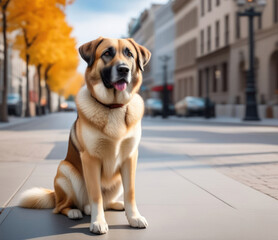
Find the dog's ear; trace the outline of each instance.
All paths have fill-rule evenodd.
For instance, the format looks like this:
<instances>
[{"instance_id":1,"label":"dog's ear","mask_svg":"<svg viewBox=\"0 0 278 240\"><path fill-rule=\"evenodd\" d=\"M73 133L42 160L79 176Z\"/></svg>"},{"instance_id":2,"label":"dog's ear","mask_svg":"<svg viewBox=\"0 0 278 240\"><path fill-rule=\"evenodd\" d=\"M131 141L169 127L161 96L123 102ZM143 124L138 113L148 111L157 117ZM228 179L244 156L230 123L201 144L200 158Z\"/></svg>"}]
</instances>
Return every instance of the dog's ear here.
<instances>
[{"instance_id":1,"label":"dog's ear","mask_svg":"<svg viewBox=\"0 0 278 240\"><path fill-rule=\"evenodd\" d=\"M132 38L128 38L127 40L132 43L137 53L137 63L141 71L144 71L144 67L149 61L151 57L151 52L146 48L142 46L135 42Z\"/></svg>"},{"instance_id":2,"label":"dog's ear","mask_svg":"<svg viewBox=\"0 0 278 240\"><path fill-rule=\"evenodd\" d=\"M103 37L100 37L97 39L84 44L83 45L79 47L79 52L81 57L87 62L88 66L88 67L92 66L95 60L95 55L97 47L100 45L103 40Z\"/></svg>"}]
</instances>

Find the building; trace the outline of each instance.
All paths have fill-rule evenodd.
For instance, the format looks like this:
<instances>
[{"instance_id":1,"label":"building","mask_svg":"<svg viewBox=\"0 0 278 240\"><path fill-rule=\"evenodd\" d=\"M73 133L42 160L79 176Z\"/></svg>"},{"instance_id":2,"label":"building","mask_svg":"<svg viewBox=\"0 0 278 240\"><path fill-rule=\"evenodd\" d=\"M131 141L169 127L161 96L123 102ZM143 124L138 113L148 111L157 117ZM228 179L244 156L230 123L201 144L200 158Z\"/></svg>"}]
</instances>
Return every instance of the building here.
<instances>
[{"instance_id":1,"label":"building","mask_svg":"<svg viewBox=\"0 0 278 240\"><path fill-rule=\"evenodd\" d=\"M172 1L169 1L168 3L159 7L154 13L155 20L154 21L154 46L152 54L153 71L154 77L154 81L151 89L152 91L152 97L159 98L161 99L164 85L164 79L165 75L163 67L166 64L161 60L165 57L169 58L168 59L167 63L167 69L166 76L167 86L169 94L169 99L172 103L173 101L174 73L176 62L174 44L175 33L176 31L174 18L174 14L172 8Z\"/></svg>"},{"instance_id":2,"label":"building","mask_svg":"<svg viewBox=\"0 0 278 240\"><path fill-rule=\"evenodd\" d=\"M235 0L170 0L166 5L155 5L141 14L140 18L132 22L131 35L137 41L151 50L152 54L152 59L144 76L142 94L145 99L151 97L160 97L154 90L161 88L162 68L158 57L165 55L171 56L168 66L169 70L168 79L174 83L173 102L175 103L187 96L209 97L216 104L216 115L243 118L245 111L245 92L249 58L248 43L248 19L237 15L237 6ZM256 75L257 97L259 108L259 114L261 118L278 118L278 0L268 0L262 16L254 18L255 32Z\"/></svg>"},{"instance_id":3,"label":"building","mask_svg":"<svg viewBox=\"0 0 278 240\"><path fill-rule=\"evenodd\" d=\"M245 98L246 76L248 68L249 55L248 48L248 27L247 18L237 17L237 7L235 1L219 0L199 0L200 13L199 14L199 28L197 61L198 69L198 95L204 97L208 95L211 100L216 103L216 112L218 116L229 116L243 118L245 110ZM277 94L275 89L277 78L277 56L278 34L277 15L278 7L276 0L268 1L262 16L254 19L255 31L256 73L257 95L259 105L259 113L261 118L278 116L277 107L273 104L277 104Z\"/></svg>"},{"instance_id":4,"label":"building","mask_svg":"<svg viewBox=\"0 0 278 240\"><path fill-rule=\"evenodd\" d=\"M196 64L197 50L198 28L198 1L194 0L175 0L172 5L172 9L173 9L176 28L174 43L175 49L174 48L176 60L174 76L175 81L174 92L174 103L182 99L186 96L196 96L197 94L196 88L197 90Z\"/></svg>"},{"instance_id":5,"label":"building","mask_svg":"<svg viewBox=\"0 0 278 240\"><path fill-rule=\"evenodd\" d=\"M259 113L261 118L272 117L278 118L278 0L268 0L262 16L254 19L255 23L255 53L256 59L255 63L256 73L257 97L257 101L259 105ZM248 27L247 18L245 17L237 18L235 14L234 25L236 30L233 36L235 40L231 47L231 54L230 59L231 63L230 70L230 75L231 79L230 84L230 91L229 102L237 104L237 109L236 116L242 117L244 113L246 79L246 77L249 62L248 41Z\"/></svg>"},{"instance_id":6,"label":"building","mask_svg":"<svg viewBox=\"0 0 278 240\"><path fill-rule=\"evenodd\" d=\"M129 24L129 36L133 38L136 42L144 46L153 54L154 44L154 27L155 11L162 5L154 4L151 7L140 14L139 18L130 20L132 21ZM144 69L143 76L143 82L140 91L141 96L146 99L151 97L151 90L154 83L154 78L153 59L152 57L150 61Z\"/></svg>"}]
</instances>

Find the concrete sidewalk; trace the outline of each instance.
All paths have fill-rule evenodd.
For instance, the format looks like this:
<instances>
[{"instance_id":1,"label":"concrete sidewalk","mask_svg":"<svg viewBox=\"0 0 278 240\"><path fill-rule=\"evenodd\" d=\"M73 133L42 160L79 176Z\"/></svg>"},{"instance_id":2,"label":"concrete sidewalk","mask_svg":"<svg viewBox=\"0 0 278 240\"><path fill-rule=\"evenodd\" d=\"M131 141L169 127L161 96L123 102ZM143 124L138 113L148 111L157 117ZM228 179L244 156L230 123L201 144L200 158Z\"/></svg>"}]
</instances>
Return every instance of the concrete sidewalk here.
<instances>
[{"instance_id":1,"label":"concrete sidewalk","mask_svg":"<svg viewBox=\"0 0 278 240\"><path fill-rule=\"evenodd\" d=\"M196 163L191 161L173 161L173 159L164 159L156 162L152 159L140 159L137 174L137 200L140 211L148 219L149 227L144 230L131 229L128 225L124 212L106 212L106 218L110 229L108 235L96 236L89 232L89 216L79 220L71 220L61 215L55 215L49 210L34 210L17 208L18 197L22 191L35 186L42 186L48 188L53 188L53 180L59 161L44 162L34 165L30 164L20 166L16 164L0 168L2 191L8 192L8 186L13 185L14 190L7 193L1 203L6 205L0 216L0 240L25 239L91 239L93 235L95 239L134 239L204 239L221 240L250 239L278 240L278 201L246 186L239 183L204 165L203 168L195 168ZM12 172L14 177L10 178Z\"/></svg>"},{"instance_id":2,"label":"concrete sidewalk","mask_svg":"<svg viewBox=\"0 0 278 240\"><path fill-rule=\"evenodd\" d=\"M81 220L71 220L64 216L53 214L51 209L43 210L36 210L24 209L17 207L19 195L25 190L32 187L43 187L53 189L53 180L59 163L65 153L69 129L76 116L72 113L63 113L49 116L1 132L2 155L9 156L9 160L0 156L0 204L1 208L0 221L0 240L28 239L104 239L135 240L139 239L150 240L202 239L209 240L278 240L278 201L260 192L226 176L212 168L204 161L196 156L213 150L213 146L217 146L218 151L213 153L223 157L223 152L226 148L237 149L238 145L229 146L229 141L223 144L223 140L228 136L222 128L218 129L218 139L213 139L202 127L191 125L183 129L185 125L172 123L171 119L161 124L159 120L150 121L146 118L143 122L143 135L139 151L139 158L136 182L136 196L139 209L141 213L148 221L149 225L147 229L140 230L130 228L123 212L108 211L105 213L109 228L108 234L100 236L90 233L89 228L90 218L86 216ZM244 131L238 137L249 136ZM233 127L229 130L234 134L238 134ZM198 139L193 130L200 134ZM234 137L230 137L230 142L234 142ZM245 151L251 150L245 145ZM215 127L208 131L216 131ZM272 138L267 141L275 142ZM258 144L253 147L258 149Z\"/></svg>"}]
</instances>

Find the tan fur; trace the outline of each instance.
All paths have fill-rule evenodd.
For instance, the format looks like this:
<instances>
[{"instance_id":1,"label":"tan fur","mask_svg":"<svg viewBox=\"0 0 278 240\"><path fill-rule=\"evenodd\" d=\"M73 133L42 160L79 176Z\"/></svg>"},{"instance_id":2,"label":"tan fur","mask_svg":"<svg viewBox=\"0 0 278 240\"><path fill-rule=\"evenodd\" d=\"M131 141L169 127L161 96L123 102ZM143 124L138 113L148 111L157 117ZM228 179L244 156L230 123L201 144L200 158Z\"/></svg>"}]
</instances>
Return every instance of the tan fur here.
<instances>
[{"instance_id":1,"label":"tan fur","mask_svg":"<svg viewBox=\"0 0 278 240\"><path fill-rule=\"evenodd\" d=\"M68 147L68 152L65 160L60 163L54 182L55 194L46 190L42 198L47 198L47 204L38 204L39 200L37 196L25 194L20 206L35 208L54 207L54 198L55 202L54 213L61 213L74 219L83 217L81 211L91 216L90 231L101 234L107 232L108 228L103 211L107 209L124 210L123 202L116 201L118 197L122 192L122 184L125 192L124 197L127 218L131 226L140 228L148 226L146 220L140 215L135 203L135 174L139 143L141 135L141 120L144 110L143 99L136 93L139 89L142 81L141 70L151 57L149 51L136 43L131 39L105 39L101 38L80 46L80 54L85 61L92 64L87 68L85 76L87 85L81 89L76 98L78 117L71 129ZM131 70L132 80L124 91L118 91L106 88L101 80L100 71L105 65L101 58L103 51L112 46L117 50L116 56L106 65L113 65L123 61ZM124 47L128 47L135 57L128 58L122 54ZM111 109L106 104L122 104L122 107Z\"/></svg>"},{"instance_id":2,"label":"tan fur","mask_svg":"<svg viewBox=\"0 0 278 240\"><path fill-rule=\"evenodd\" d=\"M37 208L39 209L44 208L53 208L55 205L55 198L54 191L42 188L33 188L26 191L21 195L20 199L19 206L29 208Z\"/></svg>"}]
</instances>

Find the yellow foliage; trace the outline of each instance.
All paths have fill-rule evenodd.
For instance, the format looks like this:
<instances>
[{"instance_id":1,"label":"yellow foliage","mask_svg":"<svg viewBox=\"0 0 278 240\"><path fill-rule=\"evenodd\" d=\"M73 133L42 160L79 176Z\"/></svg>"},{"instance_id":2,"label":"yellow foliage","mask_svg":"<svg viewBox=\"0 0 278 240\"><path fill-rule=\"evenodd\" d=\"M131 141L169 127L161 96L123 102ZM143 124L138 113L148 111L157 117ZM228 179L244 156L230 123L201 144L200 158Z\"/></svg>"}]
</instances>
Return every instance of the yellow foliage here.
<instances>
[{"instance_id":1,"label":"yellow foliage","mask_svg":"<svg viewBox=\"0 0 278 240\"><path fill-rule=\"evenodd\" d=\"M83 75L77 72L69 79L69 80L62 91L62 95L66 98L67 98L71 95L75 96L83 85L84 85L84 79Z\"/></svg>"},{"instance_id":2,"label":"yellow foliage","mask_svg":"<svg viewBox=\"0 0 278 240\"><path fill-rule=\"evenodd\" d=\"M64 12L64 7L74 1L70 0L11 0L9 8L8 23L9 21L9 31L17 31L17 36L13 46L20 51L21 58L25 60L28 53L29 59L29 63L36 66L41 65L44 72L50 66L46 81L50 89L58 93L74 94L73 89L78 89L83 77L77 74L76 70L79 62L78 53L76 47L76 43L75 39L71 37L72 28L67 24ZM73 82L75 78L77 82Z\"/></svg>"}]
</instances>

